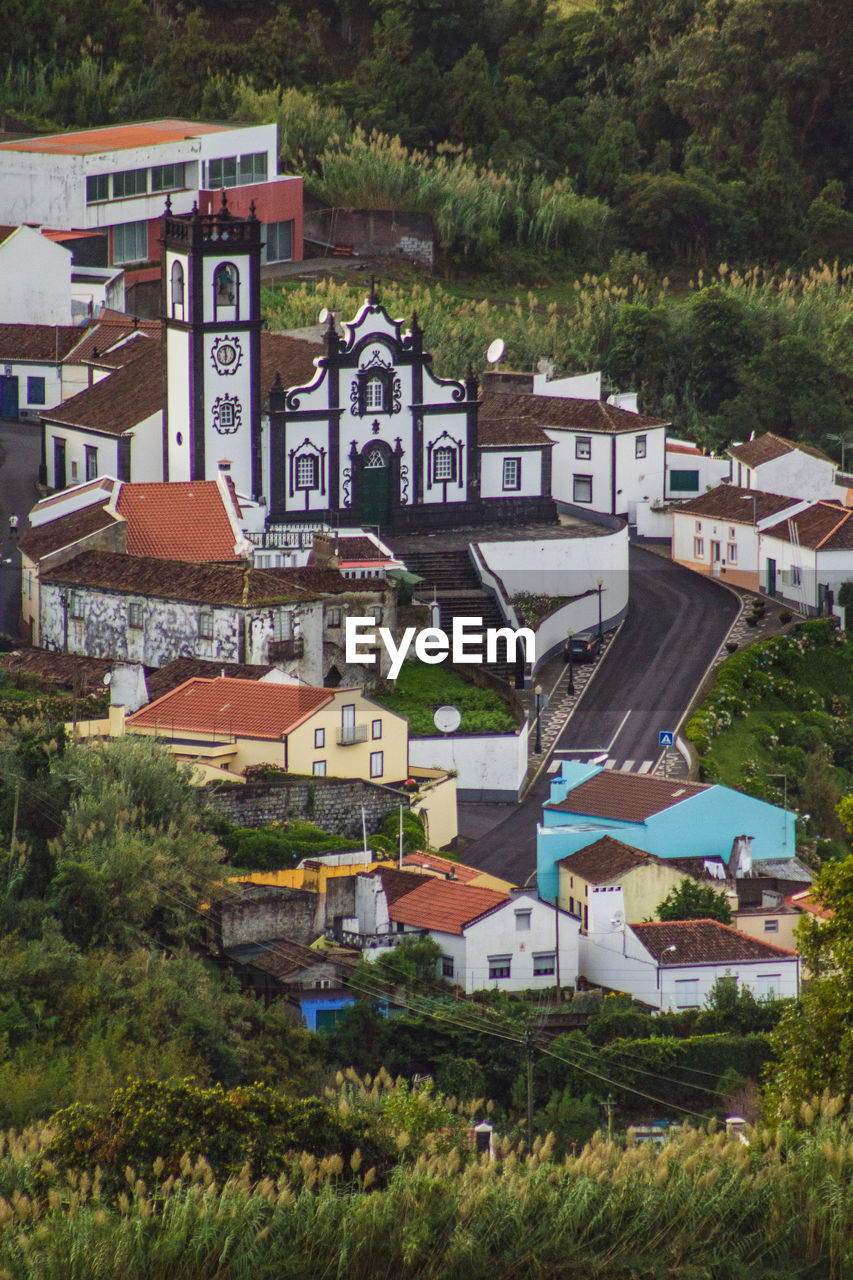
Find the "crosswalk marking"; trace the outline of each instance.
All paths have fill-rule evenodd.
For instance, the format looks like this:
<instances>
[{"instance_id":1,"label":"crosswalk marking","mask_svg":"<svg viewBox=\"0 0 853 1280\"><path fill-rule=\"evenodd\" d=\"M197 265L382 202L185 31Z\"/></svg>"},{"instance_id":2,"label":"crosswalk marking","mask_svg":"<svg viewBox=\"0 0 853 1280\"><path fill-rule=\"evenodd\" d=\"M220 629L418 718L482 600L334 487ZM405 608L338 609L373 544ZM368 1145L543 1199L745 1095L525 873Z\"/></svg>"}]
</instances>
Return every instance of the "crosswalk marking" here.
<instances>
[{"instance_id":1,"label":"crosswalk marking","mask_svg":"<svg viewBox=\"0 0 853 1280\"><path fill-rule=\"evenodd\" d=\"M552 761L549 765L547 771L550 775L554 773L561 767L561 761Z\"/></svg>"},{"instance_id":2,"label":"crosswalk marking","mask_svg":"<svg viewBox=\"0 0 853 1280\"><path fill-rule=\"evenodd\" d=\"M614 758L608 758L605 763L605 769L611 769L615 767L616 762Z\"/></svg>"},{"instance_id":3,"label":"crosswalk marking","mask_svg":"<svg viewBox=\"0 0 853 1280\"><path fill-rule=\"evenodd\" d=\"M645 760L640 766L638 772L642 774L648 773L651 768L653 764L653 760Z\"/></svg>"},{"instance_id":4,"label":"crosswalk marking","mask_svg":"<svg viewBox=\"0 0 853 1280\"><path fill-rule=\"evenodd\" d=\"M633 759L628 759L620 766L620 770L624 772L630 772L633 768L634 763L635 763Z\"/></svg>"}]
</instances>

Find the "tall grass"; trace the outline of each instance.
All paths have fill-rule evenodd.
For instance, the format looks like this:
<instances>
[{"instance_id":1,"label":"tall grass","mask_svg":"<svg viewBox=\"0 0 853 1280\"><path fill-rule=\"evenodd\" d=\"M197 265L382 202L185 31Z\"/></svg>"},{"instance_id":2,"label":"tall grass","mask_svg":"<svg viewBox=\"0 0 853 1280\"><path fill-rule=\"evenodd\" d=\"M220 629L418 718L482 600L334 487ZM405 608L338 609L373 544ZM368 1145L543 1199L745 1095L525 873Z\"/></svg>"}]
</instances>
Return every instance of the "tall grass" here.
<instances>
[{"instance_id":1,"label":"tall grass","mask_svg":"<svg viewBox=\"0 0 853 1280\"><path fill-rule=\"evenodd\" d=\"M578 1157L555 1162L549 1138L528 1152L505 1141L497 1162L452 1150L400 1165L384 1188L370 1187L370 1174L343 1168L340 1158L301 1161L310 1174L298 1188L284 1176L252 1184L248 1170L218 1186L205 1160L184 1161L178 1177L146 1184L128 1168L125 1190L111 1203L101 1193L97 1171L67 1179L55 1176L45 1193L34 1190L44 1132L8 1137L0 1164L0 1274L7 1280L122 1280L167 1276L172 1280L310 1280L335 1276L341 1280L557 1280L675 1280L765 1280L778 1276L815 1280L841 1280L853 1274L853 1131L839 1099L823 1097L788 1117L779 1129L753 1129L748 1147L720 1132L685 1129L659 1151L648 1146L619 1147L596 1136Z\"/></svg>"}]
</instances>

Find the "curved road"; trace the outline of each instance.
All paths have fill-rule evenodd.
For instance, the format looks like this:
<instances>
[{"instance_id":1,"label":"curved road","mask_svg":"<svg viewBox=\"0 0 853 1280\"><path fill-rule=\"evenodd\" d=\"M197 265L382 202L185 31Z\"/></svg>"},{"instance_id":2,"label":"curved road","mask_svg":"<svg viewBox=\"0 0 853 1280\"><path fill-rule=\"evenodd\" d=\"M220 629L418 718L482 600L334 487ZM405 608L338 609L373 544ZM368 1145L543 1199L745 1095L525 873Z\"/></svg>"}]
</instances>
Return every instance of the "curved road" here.
<instances>
[{"instance_id":1,"label":"curved road","mask_svg":"<svg viewBox=\"0 0 853 1280\"><path fill-rule=\"evenodd\" d=\"M553 759L588 759L598 754L606 756L608 768L650 772L659 758L658 732L676 728L737 613L736 598L717 584L639 546L630 547L630 599L627 619L554 747ZM535 871L536 827L551 785L548 773L542 773L525 798L500 824L465 848L464 862L522 885Z\"/></svg>"}]
</instances>

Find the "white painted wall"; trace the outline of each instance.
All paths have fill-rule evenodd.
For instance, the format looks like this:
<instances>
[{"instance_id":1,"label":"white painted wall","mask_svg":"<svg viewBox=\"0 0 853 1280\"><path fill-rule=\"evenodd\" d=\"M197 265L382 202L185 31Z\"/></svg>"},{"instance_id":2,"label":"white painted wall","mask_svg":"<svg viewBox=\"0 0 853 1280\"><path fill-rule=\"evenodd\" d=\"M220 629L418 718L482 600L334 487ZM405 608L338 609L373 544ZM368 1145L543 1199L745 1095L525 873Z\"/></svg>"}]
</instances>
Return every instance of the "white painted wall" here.
<instances>
[{"instance_id":1,"label":"white painted wall","mask_svg":"<svg viewBox=\"0 0 853 1280\"><path fill-rule=\"evenodd\" d=\"M796 449L754 468L749 468L734 460L732 466L732 483L772 493L815 501L835 496L834 479L837 468L835 462L818 458Z\"/></svg>"},{"instance_id":2,"label":"white painted wall","mask_svg":"<svg viewBox=\"0 0 853 1280\"><path fill-rule=\"evenodd\" d=\"M0 371L3 375L18 378L19 415L32 418L59 404L61 400L61 373L58 364L18 360L2 360L0 364ZM43 404L36 399L30 400L28 392L28 377L44 378L45 383Z\"/></svg>"},{"instance_id":3,"label":"white painted wall","mask_svg":"<svg viewBox=\"0 0 853 1280\"><path fill-rule=\"evenodd\" d=\"M468 993L486 988L513 991L553 987L556 982L556 965L554 974L534 975L534 955L553 955L556 960L558 930L559 932L560 984L574 985L577 978L579 922L563 910L559 912L559 927L554 906L541 901L534 893L514 894L507 903L481 920L470 925L464 930L466 947L464 981L457 979ZM510 978L489 980L489 956L511 955ZM530 912L530 928L520 928L519 913L523 916Z\"/></svg>"},{"instance_id":4,"label":"white painted wall","mask_svg":"<svg viewBox=\"0 0 853 1280\"><path fill-rule=\"evenodd\" d=\"M508 497L539 497L542 493L542 450L536 449L508 448L504 450L492 449L483 449L481 453L480 470L480 497L485 498ZM503 486L503 466L505 458L517 458L520 462L521 475L520 480L520 488L506 491Z\"/></svg>"},{"instance_id":5,"label":"white painted wall","mask_svg":"<svg viewBox=\"0 0 853 1280\"><path fill-rule=\"evenodd\" d=\"M853 580L853 549L829 550L816 550L805 547L795 549L789 541L766 534L761 535L760 552L762 589L767 586L767 560L776 560L776 593L799 609L804 604L814 610L819 607L819 584L824 585L836 595L842 583ZM793 568L799 568L802 587L796 586L792 580Z\"/></svg>"},{"instance_id":6,"label":"white painted wall","mask_svg":"<svg viewBox=\"0 0 853 1280\"><path fill-rule=\"evenodd\" d=\"M438 737L409 737L409 761L411 765L456 771L457 796L463 800L517 800L526 777L528 764L528 726L526 722L514 733L483 735L450 735Z\"/></svg>"},{"instance_id":7,"label":"white painted wall","mask_svg":"<svg viewBox=\"0 0 853 1280\"><path fill-rule=\"evenodd\" d=\"M85 446L90 445L98 449L98 474L116 476L118 472L118 442L116 438L92 433L61 425L46 423L44 428L46 441L47 482L49 488L56 488L56 479L54 471L54 439L66 441L66 478L68 486L85 482L86 475L85 458Z\"/></svg>"},{"instance_id":8,"label":"white painted wall","mask_svg":"<svg viewBox=\"0 0 853 1280\"><path fill-rule=\"evenodd\" d=\"M715 487L730 477L731 459L727 457L722 458L704 454L691 442L669 437L667 441L666 462L666 477L665 498L676 500L683 500L698 496L707 490ZM692 489L674 488L672 481L672 473L695 473L695 485Z\"/></svg>"},{"instance_id":9,"label":"white painted wall","mask_svg":"<svg viewBox=\"0 0 853 1280\"><path fill-rule=\"evenodd\" d=\"M600 400L601 396L601 372L594 372L566 377L553 377L543 373L535 374L533 380L533 394L565 398Z\"/></svg>"},{"instance_id":10,"label":"white painted wall","mask_svg":"<svg viewBox=\"0 0 853 1280\"><path fill-rule=\"evenodd\" d=\"M162 447L163 421L162 411L158 411L137 425L132 432L131 451L131 482L163 482L163 451Z\"/></svg>"},{"instance_id":11,"label":"white painted wall","mask_svg":"<svg viewBox=\"0 0 853 1280\"><path fill-rule=\"evenodd\" d=\"M640 429L636 432L619 432L616 436L616 514L627 514L631 523L635 523L637 503L661 500L664 494L666 455L666 427ZM637 458L638 442L642 441L645 436L645 457Z\"/></svg>"},{"instance_id":12,"label":"white painted wall","mask_svg":"<svg viewBox=\"0 0 853 1280\"><path fill-rule=\"evenodd\" d=\"M592 510L612 514L627 514L633 524L638 502L660 500L664 492L666 427L644 428L638 425L637 430L612 433L547 428L546 435L556 443L552 455L552 495L556 500L577 505L588 505ZM574 476L592 476L592 501L587 504L577 500ZM646 457L636 458L637 436L646 438ZM615 510L613 490L614 458L616 479ZM579 457L578 452L585 452L589 440L589 458Z\"/></svg>"},{"instance_id":13,"label":"white painted wall","mask_svg":"<svg viewBox=\"0 0 853 1280\"><path fill-rule=\"evenodd\" d=\"M190 432L190 403L191 385L190 332L165 327L166 352L168 375L166 388L168 431L168 480L173 481L188 481L191 477ZM174 259L174 255L167 255L167 263Z\"/></svg>"},{"instance_id":14,"label":"white painted wall","mask_svg":"<svg viewBox=\"0 0 853 1280\"><path fill-rule=\"evenodd\" d=\"M611 512L611 485L613 436L603 433L578 432L548 427L545 433L554 443L552 454L552 497L557 501L578 505L588 505L591 510L607 513ZM576 476L592 476L592 500L588 504L576 502L574 480ZM582 452L586 449L585 441L589 441L589 458L577 456L579 446Z\"/></svg>"},{"instance_id":15,"label":"white painted wall","mask_svg":"<svg viewBox=\"0 0 853 1280\"><path fill-rule=\"evenodd\" d=\"M0 244L0 319L4 323L48 324L67 325L72 323L71 251L49 240L30 227L21 226ZM57 401L47 401L48 406Z\"/></svg>"}]
</instances>

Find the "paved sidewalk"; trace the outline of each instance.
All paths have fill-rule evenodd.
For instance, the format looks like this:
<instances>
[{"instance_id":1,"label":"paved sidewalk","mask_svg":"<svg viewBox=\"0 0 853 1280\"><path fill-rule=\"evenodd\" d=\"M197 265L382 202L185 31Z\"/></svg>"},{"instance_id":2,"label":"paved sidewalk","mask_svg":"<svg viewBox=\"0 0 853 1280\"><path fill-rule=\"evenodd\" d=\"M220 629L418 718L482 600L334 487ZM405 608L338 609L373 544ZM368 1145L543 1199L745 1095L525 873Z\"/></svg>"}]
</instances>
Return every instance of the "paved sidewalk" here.
<instances>
[{"instance_id":1,"label":"paved sidewalk","mask_svg":"<svg viewBox=\"0 0 853 1280\"><path fill-rule=\"evenodd\" d=\"M541 752L536 752L536 728L535 695L532 690L526 690L524 696L530 710L529 753L529 764L526 786L530 784L565 727L573 709L606 653L616 633L616 628L605 632L598 659L593 663L574 663L572 667L574 694L568 692L570 670L560 654L548 662L539 673L537 682L549 696L548 706L540 713Z\"/></svg>"}]
</instances>

